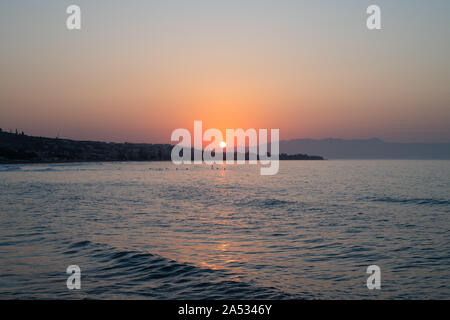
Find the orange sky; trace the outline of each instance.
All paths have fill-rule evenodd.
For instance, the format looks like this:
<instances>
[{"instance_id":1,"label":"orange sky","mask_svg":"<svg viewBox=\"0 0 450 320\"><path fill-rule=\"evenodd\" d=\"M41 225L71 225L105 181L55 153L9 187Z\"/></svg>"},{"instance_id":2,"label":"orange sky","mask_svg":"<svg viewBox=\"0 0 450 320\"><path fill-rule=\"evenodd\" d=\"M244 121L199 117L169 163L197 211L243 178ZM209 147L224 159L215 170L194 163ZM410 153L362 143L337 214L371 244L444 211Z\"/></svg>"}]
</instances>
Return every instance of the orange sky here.
<instances>
[{"instance_id":1,"label":"orange sky","mask_svg":"<svg viewBox=\"0 0 450 320\"><path fill-rule=\"evenodd\" d=\"M365 1L344 1L339 6L330 1L319 1L307 4L288 1L247 2L231 1L211 3L204 1L169 3L162 1L117 3L80 1L83 15L82 31L74 32L65 29L65 3L43 1L40 5L23 1L0 4L0 27L3 46L0 52L0 127L5 130L18 128L30 134L94 140L144 142L169 142L172 130L181 127L191 129L195 120L202 120L205 129L210 128L279 128L281 139L302 138L366 138L375 136L389 141L450 141L450 62L450 43L450 23L444 12L450 12L449 2L439 1L428 4L379 1L384 13L383 30L374 32L365 29Z\"/></svg>"}]
</instances>

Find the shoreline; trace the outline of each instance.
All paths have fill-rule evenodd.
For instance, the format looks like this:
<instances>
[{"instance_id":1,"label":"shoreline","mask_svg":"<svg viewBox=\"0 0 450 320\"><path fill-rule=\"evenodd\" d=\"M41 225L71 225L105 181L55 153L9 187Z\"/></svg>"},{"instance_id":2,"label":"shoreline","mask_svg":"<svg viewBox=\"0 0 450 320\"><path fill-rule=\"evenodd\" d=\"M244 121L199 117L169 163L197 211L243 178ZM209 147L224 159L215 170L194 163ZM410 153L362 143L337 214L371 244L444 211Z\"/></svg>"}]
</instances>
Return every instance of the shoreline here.
<instances>
[{"instance_id":1,"label":"shoreline","mask_svg":"<svg viewBox=\"0 0 450 320\"><path fill-rule=\"evenodd\" d=\"M66 139L29 136L22 133L9 133L0 131L0 164L22 164L45 163L104 162L121 162L134 161L138 162L151 161L171 161L174 145L168 144L130 143L114 143L94 141L79 141ZM279 160L325 160L320 156L301 154L293 154L279 153ZM236 152L234 154L234 160L243 155ZM244 156L245 160L249 160L250 156L247 151Z\"/></svg>"},{"instance_id":2,"label":"shoreline","mask_svg":"<svg viewBox=\"0 0 450 320\"><path fill-rule=\"evenodd\" d=\"M84 160L62 161L32 161L28 162L22 161L0 161L0 165L21 165L44 164L58 164L89 163L117 163L146 162L168 162L172 163L172 160L90 160L82 161ZM322 161L328 159L319 159L321 160L315 159L279 159L279 161ZM347 158L342 160L348 160ZM247 162L249 160L246 160L246 164Z\"/></svg>"}]
</instances>

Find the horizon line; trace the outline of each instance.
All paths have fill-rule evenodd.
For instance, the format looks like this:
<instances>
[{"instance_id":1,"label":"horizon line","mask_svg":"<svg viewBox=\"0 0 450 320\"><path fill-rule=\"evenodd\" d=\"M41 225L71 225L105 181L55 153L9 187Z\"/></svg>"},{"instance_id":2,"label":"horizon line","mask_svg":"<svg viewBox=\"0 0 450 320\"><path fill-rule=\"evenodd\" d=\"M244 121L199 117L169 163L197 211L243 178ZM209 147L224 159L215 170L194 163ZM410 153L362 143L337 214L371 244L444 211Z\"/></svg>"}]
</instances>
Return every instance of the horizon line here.
<instances>
[{"instance_id":1,"label":"horizon line","mask_svg":"<svg viewBox=\"0 0 450 320\"><path fill-rule=\"evenodd\" d=\"M321 138L306 138L300 137L302 138L280 139L279 142L283 142L303 140L320 141L330 140L351 141L379 141L383 143L408 144L450 144L450 140L442 142L435 142L413 141L392 141L384 140L380 138L376 137L364 138L337 138L333 137ZM142 144L162 144L173 145L172 143L166 142L139 142L125 141L121 142L110 140L102 140L93 138L91 139L83 139L57 136L53 137L37 135L30 135L25 133L25 131L17 129L13 130L17 130L17 134L20 135L23 133L27 136L34 137L52 139L70 140L74 141L91 142L117 143ZM16 132L11 129L7 130L9 131L1 130L0 133L16 134Z\"/></svg>"}]
</instances>

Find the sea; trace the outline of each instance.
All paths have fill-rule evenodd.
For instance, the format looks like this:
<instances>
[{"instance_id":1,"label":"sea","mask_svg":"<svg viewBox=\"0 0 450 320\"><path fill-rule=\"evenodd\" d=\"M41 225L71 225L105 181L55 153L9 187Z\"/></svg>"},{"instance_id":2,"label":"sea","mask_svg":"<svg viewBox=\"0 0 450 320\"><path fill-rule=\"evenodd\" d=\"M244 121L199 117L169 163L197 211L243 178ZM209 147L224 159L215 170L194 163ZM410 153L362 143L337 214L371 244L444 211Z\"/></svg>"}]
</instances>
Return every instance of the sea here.
<instances>
[{"instance_id":1,"label":"sea","mask_svg":"<svg viewBox=\"0 0 450 320\"><path fill-rule=\"evenodd\" d=\"M450 161L418 160L327 160L323 161L281 161L279 173L273 176L261 176L259 165L175 165L170 162L137 162L0 165L0 299L450 299ZM69 289L67 267L79 266L80 289ZM369 289L366 282L371 275L367 270L372 264L379 267L380 288Z\"/></svg>"}]
</instances>

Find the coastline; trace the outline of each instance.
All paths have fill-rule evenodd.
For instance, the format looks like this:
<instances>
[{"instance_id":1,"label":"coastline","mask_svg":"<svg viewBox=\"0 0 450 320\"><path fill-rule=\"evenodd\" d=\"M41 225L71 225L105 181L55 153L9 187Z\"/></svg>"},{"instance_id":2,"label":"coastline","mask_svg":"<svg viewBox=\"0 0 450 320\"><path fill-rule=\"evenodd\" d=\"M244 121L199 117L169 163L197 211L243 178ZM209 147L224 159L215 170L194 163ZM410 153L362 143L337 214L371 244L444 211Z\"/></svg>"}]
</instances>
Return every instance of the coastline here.
<instances>
[{"instance_id":1,"label":"coastline","mask_svg":"<svg viewBox=\"0 0 450 320\"><path fill-rule=\"evenodd\" d=\"M67 139L38 137L25 135L24 133L9 133L0 131L0 164L23 164L46 163L98 162L159 161L171 161L171 154L174 146L169 144L125 143L104 142L92 141L79 141ZM290 155L283 153L279 155L279 160L325 160L320 156L310 156L306 154L298 154ZM245 153L245 159L249 160L249 154ZM237 160L237 152L233 155Z\"/></svg>"}]
</instances>

